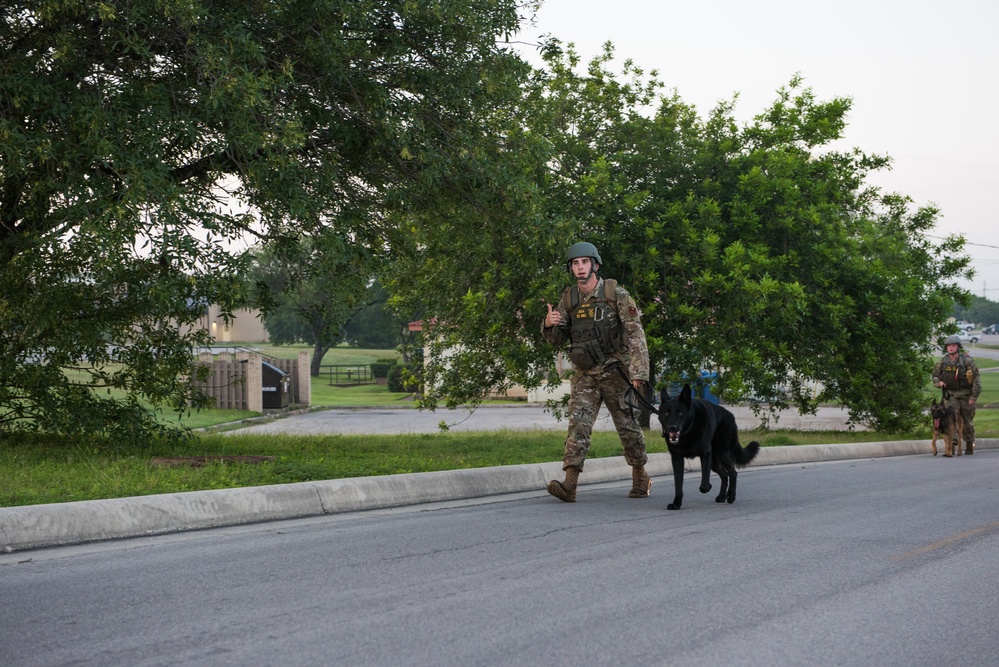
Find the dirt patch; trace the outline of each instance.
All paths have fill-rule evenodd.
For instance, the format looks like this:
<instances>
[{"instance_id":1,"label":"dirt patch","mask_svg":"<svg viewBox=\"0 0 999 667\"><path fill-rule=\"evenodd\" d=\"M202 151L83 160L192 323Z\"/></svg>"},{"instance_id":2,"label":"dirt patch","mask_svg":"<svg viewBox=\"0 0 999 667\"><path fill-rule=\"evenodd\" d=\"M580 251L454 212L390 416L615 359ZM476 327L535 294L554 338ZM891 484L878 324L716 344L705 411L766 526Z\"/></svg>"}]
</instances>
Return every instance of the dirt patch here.
<instances>
[{"instance_id":1,"label":"dirt patch","mask_svg":"<svg viewBox=\"0 0 999 667\"><path fill-rule=\"evenodd\" d=\"M194 467L201 467L209 463L239 463L256 464L274 461L274 456L234 455L230 456L202 456L180 457L161 457L152 459L151 464L156 466L169 467L187 466Z\"/></svg>"}]
</instances>

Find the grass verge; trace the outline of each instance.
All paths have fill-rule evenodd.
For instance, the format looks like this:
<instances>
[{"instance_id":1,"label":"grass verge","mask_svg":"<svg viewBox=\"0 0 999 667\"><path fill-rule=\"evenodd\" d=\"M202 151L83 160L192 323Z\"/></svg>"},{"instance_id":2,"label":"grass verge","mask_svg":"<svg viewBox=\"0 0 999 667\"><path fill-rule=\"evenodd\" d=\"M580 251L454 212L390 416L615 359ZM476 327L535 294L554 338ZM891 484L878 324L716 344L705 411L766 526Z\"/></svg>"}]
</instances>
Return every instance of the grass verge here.
<instances>
[{"instance_id":1,"label":"grass verge","mask_svg":"<svg viewBox=\"0 0 999 667\"><path fill-rule=\"evenodd\" d=\"M0 507L287 483L304 481L556 461L561 460L564 430L546 431L504 431L484 433L440 433L421 435L383 435L277 436L204 434L179 444L150 443L140 448L122 449L75 443L54 442L48 437L29 435L0 441ZM742 432L743 444L755 438L765 446L818 444L926 438L929 449L929 432L887 435L858 432L811 432L776 430ZM263 463L210 462L200 467L157 465L152 459L200 456L225 457L250 456L274 457ZM596 432L589 455L592 459L623 455L616 433ZM993 437L999 430L999 410L980 411L982 437ZM649 453L666 451L665 444L657 431L646 432Z\"/></svg>"}]
</instances>

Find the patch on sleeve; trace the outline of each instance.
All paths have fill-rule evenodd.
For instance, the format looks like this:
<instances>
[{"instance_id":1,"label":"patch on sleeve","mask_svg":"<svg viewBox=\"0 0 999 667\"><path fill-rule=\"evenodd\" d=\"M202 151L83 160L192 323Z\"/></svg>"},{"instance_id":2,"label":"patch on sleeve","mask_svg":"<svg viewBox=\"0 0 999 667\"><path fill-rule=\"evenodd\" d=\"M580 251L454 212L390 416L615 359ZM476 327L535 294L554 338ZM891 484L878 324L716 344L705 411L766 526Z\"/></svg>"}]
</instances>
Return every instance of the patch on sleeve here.
<instances>
[{"instance_id":1,"label":"patch on sleeve","mask_svg":"<svg viewBox=\"0 0 999 667\"><path fill-rule=\"evenodd\" d=\"M629 306L628 311L629 316L633 317L637 316L637 307L633 305Z\"/></svg>"}]
</instances>

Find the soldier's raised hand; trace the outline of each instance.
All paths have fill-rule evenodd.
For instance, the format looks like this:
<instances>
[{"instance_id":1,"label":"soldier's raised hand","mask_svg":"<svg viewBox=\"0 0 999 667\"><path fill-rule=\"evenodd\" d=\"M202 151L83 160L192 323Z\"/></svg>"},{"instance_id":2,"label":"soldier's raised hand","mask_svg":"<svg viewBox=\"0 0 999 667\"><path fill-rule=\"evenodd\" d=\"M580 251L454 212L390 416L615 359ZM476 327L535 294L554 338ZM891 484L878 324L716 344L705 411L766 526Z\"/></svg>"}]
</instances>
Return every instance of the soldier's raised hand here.
<instances>
[{"instance_id":1,"label":"soldier's raised hand","mask_svg":"<svg viewBox=\"0 0 999 667\"><path fill-rule=\"evenodd\" d=\"M545 320L545 327L550 328L562 324L562 315L558 311L553 309L550 303L546 306L548 311Z\"/></svg>"}]
</instances>

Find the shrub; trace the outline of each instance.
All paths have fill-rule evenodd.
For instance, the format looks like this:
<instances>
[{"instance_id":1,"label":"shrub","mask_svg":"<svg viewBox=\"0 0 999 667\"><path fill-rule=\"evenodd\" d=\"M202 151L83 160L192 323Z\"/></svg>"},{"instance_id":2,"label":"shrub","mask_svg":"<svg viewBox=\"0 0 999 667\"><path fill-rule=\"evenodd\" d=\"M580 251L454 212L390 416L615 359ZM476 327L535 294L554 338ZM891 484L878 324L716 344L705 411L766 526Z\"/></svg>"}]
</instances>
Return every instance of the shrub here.
<instances>
[{"instance_id":1,"label":"shrub","mask_svg":"<svg viewBox=\"0 0 999 667\"><path fill-rule=\"evenodd\" d=\"M419 365L402 366L397 364L392 366L389 371L387 379L387 385L390 392L395 392L414 393L418 391L420 386Z\"/></svg>"},{"instance_id":2,"label":"shrub","mask_svg":"<svg viewBox=\"0 0 999 667\"><path fill-rule=\"evenodd\" d=\"M379 384L385 384L387 380L390 371L396 364L397 360L393 358L383 358L375 361L370 364L372 375Z\"/></svg>"}]
</instances>

